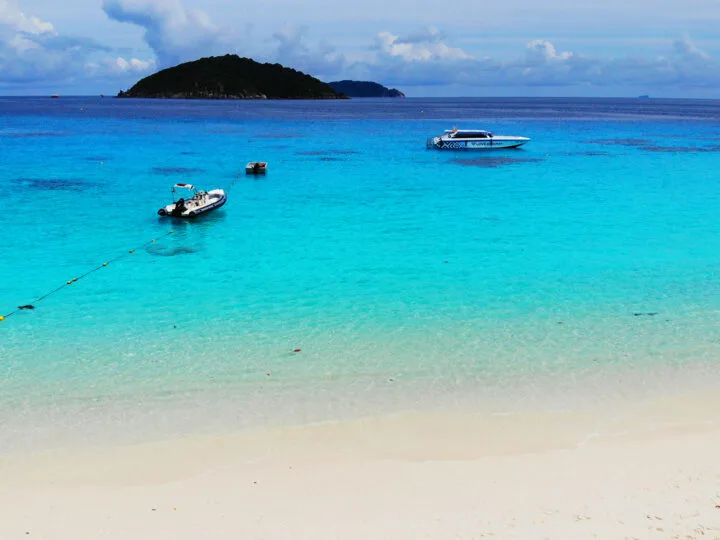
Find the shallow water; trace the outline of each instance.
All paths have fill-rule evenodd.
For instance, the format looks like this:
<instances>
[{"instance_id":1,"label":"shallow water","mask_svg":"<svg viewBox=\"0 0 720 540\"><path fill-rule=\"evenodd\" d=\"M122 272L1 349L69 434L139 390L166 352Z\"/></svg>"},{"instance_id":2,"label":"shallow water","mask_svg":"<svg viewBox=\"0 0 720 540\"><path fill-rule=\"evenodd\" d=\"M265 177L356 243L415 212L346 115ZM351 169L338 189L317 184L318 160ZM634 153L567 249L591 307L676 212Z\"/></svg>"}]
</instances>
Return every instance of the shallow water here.
<instances>
[{"instance_id":1,"label":"shallow water","mask_svg":"<svg viewBox=\"0 0 720 540\"><path fill-rule=\"evenodd\" d=\"M720 289L717 178L720 102L695 100L358 100L331 102L228 102L13 98L0 101L1 185L9 209L0 216L0 313L8 313L110 259L129 255L0 322L0 449L18 440L48 443L65 433L101 440L120 425L133 440L212 427L231 429L268 421L322 419L341 410L359 414L494 397L515 380L546 380L543 397L567 403L568 381L610 368L649 374L684 366L710 380L718 375ZM425 140L456 124L533 138L524 148L487 153L456 153L425 150ZM228 204L202 219L182 223L157 217L157 208L168 203L173 182L191 182L203 188L230 187ZM269 161L268 176L245 176L244 164L257 160ZM174 233L131 254L126 252L172 229Z\"/></svg>"}]
</instances>

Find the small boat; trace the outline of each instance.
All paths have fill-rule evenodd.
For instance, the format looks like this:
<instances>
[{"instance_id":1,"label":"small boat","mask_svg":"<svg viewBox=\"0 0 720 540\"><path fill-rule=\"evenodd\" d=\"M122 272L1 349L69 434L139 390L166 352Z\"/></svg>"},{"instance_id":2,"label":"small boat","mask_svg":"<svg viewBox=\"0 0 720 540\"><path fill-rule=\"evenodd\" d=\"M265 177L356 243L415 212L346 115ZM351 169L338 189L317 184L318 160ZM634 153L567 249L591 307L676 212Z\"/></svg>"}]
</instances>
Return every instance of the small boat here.
<instances>
[{"instance_id":1,"label":"small boat","mask_svg":"<svg viewBox=\"0 0 720 540\"><path fill-rule=\"evenodd\" d=\"M199 191L191 184L179 183L172 186L173 199L173 203L157 210L160 216L168 216L182 218L192 218L207 213L224 205L227 199L225 192L221 189L216 189L208 191ZM178 189L192 191L192 195L189 199L180 198L175 202L175 195Z\"/></svg>"},{"instance_id":2,"label":"small boat","mask_svg":"<svg viewBox=\"0 0 720 540\"><path fill-rule=\"evenodd\" d=\"M427 148L455 150L476 149L486 150L491 149L516 148L531 140L526 137L501 135L495 135L489 131L481 130L462 130L455 128L451 130L446 130L444 135L428 139L427 144Z\"/></svg>"},{"instance_id":3,"label":"small boat","mask_svg":"<svg viewBox=\"0 0 720 540\"><path fill-rule=\"evenodd\" d=\"M246 166L246 174L266 174L267 170L267 162L249 162Z\"/></svg>"},{"instance_id":4,"label":"small boat","mask_svg":"<svg viewBox=\"0 0 720 540\"><path fill-rule=\"evenodd\" d=\"M58 99L59 97L59 95L57 94L52 94L50 97L53 99Z\"/></svg>"}]
</instances>

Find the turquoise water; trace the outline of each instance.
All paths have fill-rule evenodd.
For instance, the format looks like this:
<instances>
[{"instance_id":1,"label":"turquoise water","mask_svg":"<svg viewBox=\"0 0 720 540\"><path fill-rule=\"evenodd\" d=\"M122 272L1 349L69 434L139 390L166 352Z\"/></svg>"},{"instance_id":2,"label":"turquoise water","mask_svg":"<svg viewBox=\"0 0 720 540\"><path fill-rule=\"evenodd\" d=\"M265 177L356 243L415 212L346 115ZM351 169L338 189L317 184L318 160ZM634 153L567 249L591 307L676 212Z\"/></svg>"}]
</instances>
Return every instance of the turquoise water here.
<instances>
[{"instance_id":1,"label":"turquoise water","mask_svg":"<svg viewBox=\"0 0 720 540\"><path fill-rule=\"evenodd\" d=\"M40 440L121 431L131 438L242 427L260 422L320 419L336 414L399 410L491 395L514 380L542 380L567 390L566 381L610 368L651 374L666 367L700 368L707 379L717 376L720 306L718 196L720 153L720 102L653 100L358 100L335 102L207 102L0 98L0 182L6 207L0 218L0 313L8 313L113 257L129 255L0 323L0 448L14 440ZM532 137L526 148L488 153L454 153L425 150L425 140L454 125ZM188 181L206 189L232 186L226 207L200 220L180 222L159 218L155 211L169 201L171 184ZM270 162L267 177L237 176L252 159ZM171 230L175 233L134 253L127 251Z\"/></svg>"}]
</instances>

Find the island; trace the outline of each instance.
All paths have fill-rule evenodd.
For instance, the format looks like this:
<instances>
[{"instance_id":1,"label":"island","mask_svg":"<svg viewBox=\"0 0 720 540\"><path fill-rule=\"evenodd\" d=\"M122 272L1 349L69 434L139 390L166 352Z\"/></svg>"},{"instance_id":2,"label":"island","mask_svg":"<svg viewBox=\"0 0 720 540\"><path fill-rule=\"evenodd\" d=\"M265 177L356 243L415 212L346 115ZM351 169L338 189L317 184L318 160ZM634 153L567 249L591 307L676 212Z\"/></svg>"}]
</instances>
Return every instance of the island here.
<instances>
[{"instance_id":1,"label":"island","mask_svg":"<svg viewBox=\"0 0 720 540\"><path fill-rule=\"evenodd\" d=\"M224 56L202 58L162 70L139 81L127 91L119 91L117 98L165 98L188 99L339 99L348 97L337 92L329 85L309 75L278 64L260 63L251 59L228 54Z\"/></svg>"},{"instance_id":2,"label":"island","mask_svg":"<svg viewBox=\"0 0 720 540\"><path fill-rule=\"evenodd\" d=\"M405 94L398 90L388 88L378 83L369 81L361 81L343 80L328 83L335 91L350 97L377 97L404 98Z\"/></svg>"}]
</instances>

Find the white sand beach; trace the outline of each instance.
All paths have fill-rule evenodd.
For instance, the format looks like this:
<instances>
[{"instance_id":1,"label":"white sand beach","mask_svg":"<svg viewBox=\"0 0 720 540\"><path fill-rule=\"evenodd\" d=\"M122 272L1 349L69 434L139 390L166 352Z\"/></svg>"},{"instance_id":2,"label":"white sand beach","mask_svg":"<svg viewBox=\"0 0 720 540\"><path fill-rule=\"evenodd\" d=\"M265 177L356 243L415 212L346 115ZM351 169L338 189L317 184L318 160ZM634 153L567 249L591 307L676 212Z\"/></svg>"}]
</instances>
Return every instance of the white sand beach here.
<instances>
[{"instance_id":1,"label":"white sand beach","mask_svg":"<svg viewBox=\"0 0 720 540\"><path fill-rule=\"evenodd\" d=\"M456 413L412 413L298 427L258 429L235 435L191 438L139 445L2 456L0 460L0 538L81 539L210 539L233 538L274 539L459 539L492 538L525 539L720 539L720 397L713 392L643 402L617 409L491 415Z\"/></svg>"}]
</instances>

